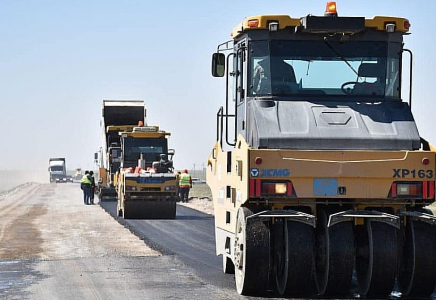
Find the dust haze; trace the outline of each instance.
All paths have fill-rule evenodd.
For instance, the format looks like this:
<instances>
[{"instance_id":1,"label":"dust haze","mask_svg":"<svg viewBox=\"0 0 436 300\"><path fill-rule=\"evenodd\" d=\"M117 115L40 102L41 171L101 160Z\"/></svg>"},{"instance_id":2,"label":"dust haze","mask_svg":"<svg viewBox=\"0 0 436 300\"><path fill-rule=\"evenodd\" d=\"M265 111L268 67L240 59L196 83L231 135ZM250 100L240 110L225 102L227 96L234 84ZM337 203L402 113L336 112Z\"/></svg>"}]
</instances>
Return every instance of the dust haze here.
<instances>
[{"instance_id":1,"label":"dust haze","mask_svg":"<svg viewBox=\"0 0 436 300\"><path fill-rule=\"evenodd\" d=\"M49 176L47 171L28 171L6 170L0 170L0 193L3 193L17 186L24 184L28 182L45 183L49 183Z\"/></svg>"}]
</instances>

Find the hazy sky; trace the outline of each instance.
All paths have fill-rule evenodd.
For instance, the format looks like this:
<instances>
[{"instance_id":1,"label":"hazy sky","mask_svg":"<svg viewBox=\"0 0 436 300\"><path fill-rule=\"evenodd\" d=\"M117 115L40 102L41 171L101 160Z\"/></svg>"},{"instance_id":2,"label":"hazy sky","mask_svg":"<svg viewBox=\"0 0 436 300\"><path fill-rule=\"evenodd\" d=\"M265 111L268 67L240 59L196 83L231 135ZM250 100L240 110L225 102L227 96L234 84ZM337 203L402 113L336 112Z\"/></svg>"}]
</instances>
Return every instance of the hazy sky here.
<instances>
[{"instance_id":1,"label":"hazy sky","mask_svg":"<svg viewBox=\"0 0 436 300\"><path fill-rule=\"evenodd\" d=\"M301 17L308 14L322 15L325 9L326 0L209 1L205 0L168 1L126 0L0 0L0 124L2 132L0 169L26 169L43 170L48 168L48 157L66 157L69 169L78 167L89 168L93 167L93 154L100 146L100 126L102 99L144 99L148 109L148 123L171 132L170 147L176 149L175 164L177 168L198 168L205 162L215 140L215 117L219 106L224 104L224 81L210 76L210 58L219 43L230 40L230 30L246 16L261 14L287 14L293 17ZM412 35L405 38L406 46L414 52L414 101L413 110L421 135L436 145L435 119L436 105L435 89L436 67L435 49L436 45L436 0L372 0L360 1L345 0L337 2L339 15L358 16L390 15L409 18Z\"/></svg>"}]
</instances>

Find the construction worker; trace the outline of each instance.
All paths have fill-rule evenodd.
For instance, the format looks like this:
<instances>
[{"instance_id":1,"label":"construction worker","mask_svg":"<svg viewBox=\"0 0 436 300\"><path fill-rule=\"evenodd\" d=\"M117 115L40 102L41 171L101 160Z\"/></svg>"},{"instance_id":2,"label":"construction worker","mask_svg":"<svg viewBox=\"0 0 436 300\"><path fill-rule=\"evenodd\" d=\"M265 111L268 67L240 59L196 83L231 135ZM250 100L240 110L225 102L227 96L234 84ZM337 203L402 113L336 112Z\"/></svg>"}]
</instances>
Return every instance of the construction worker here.
<instances>
[{"instance_id":1,"label":"construction worker","mask_svg":"<svg viewBox=\"0 0 436 300\"><path fill-rule=\"evenodd\" d=\"M85 205L89 205L90 198L91 194L91 190L92 180L91 180L89 175L89 171L85 171L85 175L82 177L81 182L81 187L83 191L84 199L84 203Z\"/></svg>"},{"instance_id":2,"label":"construction worker","mask_svg":"<svg viewBox=\"0 0 436 300\"><path fill-rule=\"evenodd\" d=\"M258 62L253 72L253 93L258 95L283 94L291 93L293 88L297 87L295 72L292 66L279 57L272 57L269 59L264 59Z\"/></svg>"},{"instance_id":3,"label":"construction worker","mask_svg":"<svg viewBox=\"0 0 436 300\"><path fill-rule=\"evenodd\" d=\"M93 170L89 171L89 177L92 183L91 184L90 202L90 204L94 204L95 187L95 180L93 176L93 171L91 171Z\"/></svg>"},{"instance_id":4,"label":"construction worker","mask_svg":"<svg viewBox=\"0 0 436 300\"><path fill-rule=\"evenodd\" d=\"M179 180L179 188L180 198L182 202L188 202L189 196L189 191L191 187L192 189L192 179L190 175L187 170L188 169L184 169L182 174L180 175Z\"/></svg>"}]
</instances>

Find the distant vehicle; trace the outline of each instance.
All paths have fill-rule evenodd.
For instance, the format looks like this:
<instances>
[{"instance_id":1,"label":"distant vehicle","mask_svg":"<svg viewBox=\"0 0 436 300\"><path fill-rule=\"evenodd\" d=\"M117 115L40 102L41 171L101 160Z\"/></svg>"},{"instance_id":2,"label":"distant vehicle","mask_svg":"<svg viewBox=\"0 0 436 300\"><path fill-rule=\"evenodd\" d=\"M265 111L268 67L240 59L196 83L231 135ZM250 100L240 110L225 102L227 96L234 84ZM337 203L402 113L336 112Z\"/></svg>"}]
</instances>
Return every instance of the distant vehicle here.
<instances>
[{"instance_id":1,"label":"distant vehicle","mask_svg":"<svg viewBox=\"0 0 436 300\"><path fill-rule=\"evenodd\" d=\"M138 126L120 133L121 141L121 167L114 177L114 180L118 197L118 203L117 207L118 215L126 219L175 219L176 215L176 189L177 179L174 171L172 158L175 152L174 149L168 149L168 143L167 138L171 133L159 129L159 126Z\"/></svg>"},{"instance_id":2,"label":"distant vehicle","mask_svg":"<svg viewBox=\"0 0 436 300\"><path fill-rule=\"evenodd\" d=\"M80 168L76 168L78 169L75 169L74 179L79 180L82 178L83 174L82 173L82 169Z\"/></svg>"},{"instance_id":3,"label":"distant vehicle","mask_svg":"<svg viewBox=\"0 0 436 300\"><path fill-rule=\"evenodd\" d=\"M143 100L103 100L102 113L102 118L100 122L102 137L102 145L99 151L95 153L94 159L99 169L97 181L98 183L98 193L100 200L117 197L117 194L114 183L114 175L119 169L121 165L121 141L120 132L131 130L137 125L139 121L146 123L146 108Z\"/></svg>"},{"instance_id":4,"label":"distant vehicle","mask_svg":"<svg viewBox=\"0 0 436 300\"><path fill-rule=\"evenodd\" d=\"M60 178L56 178L55 181L57 183L62 183L73 182L73 178L70 176L65 176L67 177Z\"/></svg>"},{"instance_id":5,"label":"distant vehicle","mask_svg":"<svg viewBox=\"0 0 436 300\"><path fill-rule=\"evenodd\" d=\"M205 181L198 178L192 178L192 184L203 184L207 183Z\"/></svg>"},{"instance_id":6,"label":"distant vehicle","mask_svg":"<svg viewBox=\"0 0 436 300\"><path fill-rule=\"evenodd\" d=\"M50 177L50 182L60 183L62 182L66 182L68 181L66 173L66 165L65 158L50 158L49 161L49 167L48 169Z\"/></svg>"}]
</instances>

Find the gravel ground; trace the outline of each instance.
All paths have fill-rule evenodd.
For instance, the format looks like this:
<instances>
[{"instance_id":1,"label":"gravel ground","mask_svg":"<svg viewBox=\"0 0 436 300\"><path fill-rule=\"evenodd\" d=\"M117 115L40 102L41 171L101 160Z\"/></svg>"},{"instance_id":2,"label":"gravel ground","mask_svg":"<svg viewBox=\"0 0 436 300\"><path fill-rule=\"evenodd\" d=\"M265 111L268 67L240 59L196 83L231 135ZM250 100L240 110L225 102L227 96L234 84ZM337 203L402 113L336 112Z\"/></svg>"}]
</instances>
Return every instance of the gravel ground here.
<instances>
[{"instance_id":1,"label":"gravel ground","mask_svg":"<svg viewBox=\"0 0 436 300\"><path fill-rule=\"evenodd\" d=\"M210 215L214 215L212 196L209 186L206 184L194 184L189 193L190 197L188 203L184 203L180 202L179 204L202 212Z\"/></svg>"},{"instance_id":2,"label":"gravel ground","mask_svg":"<svg viewBox=\"0 0 436 300\"><path fill-rule=\"evenodd\" d=\"M33 259L49 260L54 259L67 259L89 257L102 257L111 255L118 256L155 256L160 254L146 246L143 241L133 235L125 228L116 222L98 205L84 205L78 185L74 184L67 184L58 187L54 184L38 184L34 183L22 186L9 193L0 196L0 211L2 216L0 220L0 260ZM59 199L57 202L52 199Z\"/></svg>"},{"instance_id":3,"label":"gravel ground","mask_svg":"<svg viewBox=\"0 0 436 300\"><path fill-rule=\"evenodd\" d=\"M138 300L173 299L215 299L219 300L239 298L237 296L229 297L228 291L212 285L195 275L194 270L180 261L173 255L162 255L157 251L150 249L143 241L105 212L100 205L84 205L81 191L78 184L27 184L0 195L0 299L15 300L27 299L64 300L88 300L103 299L107 300L126 299Z\"/></svg>"}]
</instances>

